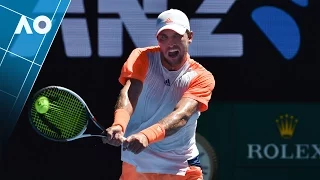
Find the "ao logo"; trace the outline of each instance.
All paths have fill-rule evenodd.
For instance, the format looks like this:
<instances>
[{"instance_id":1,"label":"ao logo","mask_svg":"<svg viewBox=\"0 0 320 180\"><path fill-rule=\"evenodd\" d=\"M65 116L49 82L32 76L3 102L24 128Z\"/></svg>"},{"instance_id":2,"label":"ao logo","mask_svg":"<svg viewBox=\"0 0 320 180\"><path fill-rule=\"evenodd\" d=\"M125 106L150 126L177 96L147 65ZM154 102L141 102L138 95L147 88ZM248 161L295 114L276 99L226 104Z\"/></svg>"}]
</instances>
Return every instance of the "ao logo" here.
<instances>
[{"instance_id":1,"label":"ao logo","mask_svg":"<svg viewBox=\"0 0 320 180\"><path fill-rule=\"evenodd\" d=\"M51 20L46 16L42 16L44 15L36 17L33 21L33 27L34 31L35 31L39 34L45 34L49 32L52 26ZM22 15L14 33L15 34L21 34L23 28L24 28L27 34L33 34L33 31L32 31L27 19L27 17L23 15L23 17ZM44 22L45 24L43 28L41 27L40 26L40 22Z\"/></svg>"}]
</instances>

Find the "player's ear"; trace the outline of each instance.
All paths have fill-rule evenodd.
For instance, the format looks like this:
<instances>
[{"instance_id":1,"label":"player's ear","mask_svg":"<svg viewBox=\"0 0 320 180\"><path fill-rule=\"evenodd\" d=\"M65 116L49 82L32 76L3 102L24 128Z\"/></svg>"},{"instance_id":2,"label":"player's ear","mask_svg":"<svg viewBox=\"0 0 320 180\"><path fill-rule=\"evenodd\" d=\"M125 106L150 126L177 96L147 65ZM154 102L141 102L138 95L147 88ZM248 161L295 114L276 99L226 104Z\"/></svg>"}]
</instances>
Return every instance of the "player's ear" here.
<instances>
[{"instance_id":1,"label":"player's ear","mask_svg":"<svg viewBox=\"0 0 320 180\"><path fill-rule=\"evenodd\" d=\"M159 36L160 35L156 36L156 41L157 39L158 46L160 46Z\"/></svg>"},{"instance_id":2,"label":"player's ear","mask_svg":"<svg viewBox=\"0 0 320 180\"><path fill-rule=\"evenodd\" d=\"M193 38L193 32L191 31L186 30L188 31L186 32L188 37L188 40L189 44L192 42Z\"/></svg>"}]
</instances>

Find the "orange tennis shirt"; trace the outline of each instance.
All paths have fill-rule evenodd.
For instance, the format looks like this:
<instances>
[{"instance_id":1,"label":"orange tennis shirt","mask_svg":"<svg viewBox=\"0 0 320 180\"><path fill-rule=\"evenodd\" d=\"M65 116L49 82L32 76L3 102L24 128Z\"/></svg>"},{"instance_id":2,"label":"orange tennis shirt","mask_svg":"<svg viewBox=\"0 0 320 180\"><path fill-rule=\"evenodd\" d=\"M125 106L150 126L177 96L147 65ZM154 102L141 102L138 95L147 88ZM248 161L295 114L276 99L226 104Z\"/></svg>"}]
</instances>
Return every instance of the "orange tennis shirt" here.
<instances>
[{"instance_id":1,"label":"orange tennis shirt","mask_svg":"<svg viewBox=\"0 0 320 180\"><path fill-rule=\"evenodd\" d=\"M187 122L187 124L174 134L157 143L151 144L143 151L137 155L127 151L122 151L121 157L122 161L126 162L135 166L137 171L143 173L157 173L181 175L185 175L188 165L187 160L194 158L199 154L195 140L195 136L197 124L197 120L201 113L208 109L208 103L210 99L215 85L215 81L213 75L197 62L192 59L188 54L188 59L184 65L177 71L170 71L162 66L160 55L160 48L157 46L149 46L151 47L139 48L134 49L122 67L121 74L118 80L123 86L128 78L139 79L144 85L134 112L131 117L125 133L125 137L132 135L158 122L172 112L179 101L182 97L186 97L194 99L199 102L199 107L197 112L195 112Z\"/></svg>"}]
</instances>

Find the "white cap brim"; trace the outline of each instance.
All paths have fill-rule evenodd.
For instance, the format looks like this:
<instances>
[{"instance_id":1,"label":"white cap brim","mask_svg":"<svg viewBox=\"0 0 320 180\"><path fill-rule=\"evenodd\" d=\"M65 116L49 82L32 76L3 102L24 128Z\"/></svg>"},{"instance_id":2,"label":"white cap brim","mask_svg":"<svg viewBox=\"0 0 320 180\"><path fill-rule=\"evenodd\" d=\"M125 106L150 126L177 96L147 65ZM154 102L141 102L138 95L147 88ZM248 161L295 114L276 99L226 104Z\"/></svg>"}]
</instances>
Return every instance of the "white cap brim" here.
<instances>
[{"instance_id":1,"label":"white cap brim","mask_svg":"<svg viewBox=\"0 0 320 180\"><path fill-rule=\"evenodd\" d=\"M181 35L183 35L186 31L188 29L180 25L174 24L166 24L166 25L162 27L158 30L156 35L158 35L161 31L169 29L174 31Z\"/></svg>"}]
</instances>

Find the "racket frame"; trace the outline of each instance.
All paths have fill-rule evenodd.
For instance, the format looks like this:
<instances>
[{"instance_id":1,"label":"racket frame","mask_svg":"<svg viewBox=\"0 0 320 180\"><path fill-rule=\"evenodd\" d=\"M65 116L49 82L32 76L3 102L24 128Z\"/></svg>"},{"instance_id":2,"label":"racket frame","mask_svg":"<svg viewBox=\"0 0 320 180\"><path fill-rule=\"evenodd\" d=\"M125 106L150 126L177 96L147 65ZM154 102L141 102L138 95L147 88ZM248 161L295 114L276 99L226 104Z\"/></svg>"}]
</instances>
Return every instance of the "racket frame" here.
<instances>
[{"instance_id":1,"label":"racket frame","mask_svg":"<svg viewBox=\"0 0 320 180\"><path fill-rule=\"evenodd\" d=\"M87 129L90 119L102 132L106 130L105 129L96 119L93 115L85 102L78 94L71 90L64 87L58 86L47 86L37 91L33 96L31 100L29 105L28 112L29 120L33 129L40 135L45 138L53 141L62 142L67 142L72 141L78 139L89 137L106 137L105 135L101 134L100 135L96 134L92 134L84 133L88 130ZM31 112L35 102L39 96L42 92L48 89L53 89L51 88L55 88L59 90L65 91L69 93L78 99L84 108L86 112L87 117L87 121L85 126L84 127L77 136L73 137L74 138L62 139L58 140L58 139L51 138L47 136L38 130L33 124L34 124L32 121L32 114Z\"/></svg>"}]
</instances>

